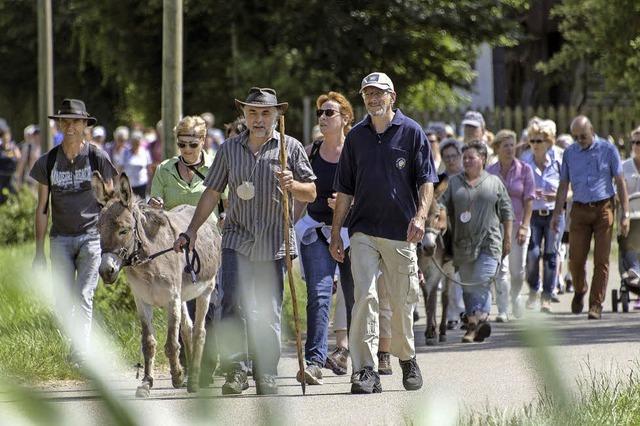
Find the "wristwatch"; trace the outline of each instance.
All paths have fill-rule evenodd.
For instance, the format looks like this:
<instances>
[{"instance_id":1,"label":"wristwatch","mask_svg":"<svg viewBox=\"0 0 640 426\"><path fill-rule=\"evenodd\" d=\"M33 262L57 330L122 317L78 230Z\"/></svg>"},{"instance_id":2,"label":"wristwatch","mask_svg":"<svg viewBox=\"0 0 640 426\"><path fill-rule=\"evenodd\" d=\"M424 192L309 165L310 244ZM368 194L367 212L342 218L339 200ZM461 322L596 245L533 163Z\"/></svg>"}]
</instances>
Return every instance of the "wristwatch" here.
<instances>
[{"instance_id":1,"label":"wristwatch","mask_svg":"<svg viewBox=\"0 0 640 426\"><path fill-rule=\"evenodd\" d=\"M630 212L624 212L622 215L622 217L626 219L630 218Z\"/></svg>"}]
</instances>

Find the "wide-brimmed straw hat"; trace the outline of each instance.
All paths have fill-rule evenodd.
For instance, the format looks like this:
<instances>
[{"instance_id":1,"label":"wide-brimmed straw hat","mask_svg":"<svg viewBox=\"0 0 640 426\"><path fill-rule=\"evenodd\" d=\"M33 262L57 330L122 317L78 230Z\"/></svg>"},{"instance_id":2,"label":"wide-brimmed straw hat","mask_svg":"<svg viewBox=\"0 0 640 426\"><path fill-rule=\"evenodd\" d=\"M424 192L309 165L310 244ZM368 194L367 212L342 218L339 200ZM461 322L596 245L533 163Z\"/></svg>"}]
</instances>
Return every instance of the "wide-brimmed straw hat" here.
<instances>
[{"instance_id":1,"label":"wide-brimmed straw hat","mask_svg":"<svg viewBox=\"0 0 640 426\"><path fill-rule=\"evenodd\" d=\"M84 119L88 121L88 125L91 126L95 125L97 123L97 119L91 116L86 110L85 104L82 100L74 99L64 99L58 113L47 117L53 119L61 119L65 118L74 119Z\"/></svg>"},{"instance_id":2,"label":"wide-brimmed straw hat","mask_svg":"<svg viewBox=\"0 0 640 426\"><path fill-rule=\"evenodd\" d=\"M244 102L237 99L235 99L235 104L240 110L243 106L262 107L276 107L283 113L288 109L288 102L279 103L277 99L276 92L274 89L253 87L249 91L247 98Z\"/></svg>"}]
</instances>

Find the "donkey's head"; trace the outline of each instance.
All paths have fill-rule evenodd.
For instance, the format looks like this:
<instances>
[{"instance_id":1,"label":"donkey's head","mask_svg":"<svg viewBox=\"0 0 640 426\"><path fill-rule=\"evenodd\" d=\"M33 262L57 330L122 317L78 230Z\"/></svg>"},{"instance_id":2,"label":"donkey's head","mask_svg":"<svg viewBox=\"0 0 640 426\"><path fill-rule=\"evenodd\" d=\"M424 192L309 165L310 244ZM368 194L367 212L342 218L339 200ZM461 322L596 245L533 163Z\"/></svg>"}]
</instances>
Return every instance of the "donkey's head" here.
<instances>
[{"instance_id":1,"label":"donkey's head","mask_svg":"<svg viewBox=\"0 0 640 426\"><path fill-rule=\"evenodd\" d=\"M448 178L443 178L434 186L434 192L427 219L425 225L425 233L421 242L418 246L419 255L430 256L434 255L437 245L439 235L446 230L446 214L442 214L441 209L438 203L438 200L445 191L448 185Z\"/></svg>"},{"instance_id":2,"label":"donkey's head","mask_svg":"<svg viewBox=\"0 0 640 426\"><path fill-rule=\"evenodd\" d=\"M136 221L133 210L134 210L133 196L129 180L125 174L120 175L115 192L107 188L99 172L95 171L92 177L92 185L96 198L102 209L99 217L98 226L100 237L102 255L99 273L105 283L110 284L116 280L125 259L136 250Z\"/></svg>"}]
</instances>

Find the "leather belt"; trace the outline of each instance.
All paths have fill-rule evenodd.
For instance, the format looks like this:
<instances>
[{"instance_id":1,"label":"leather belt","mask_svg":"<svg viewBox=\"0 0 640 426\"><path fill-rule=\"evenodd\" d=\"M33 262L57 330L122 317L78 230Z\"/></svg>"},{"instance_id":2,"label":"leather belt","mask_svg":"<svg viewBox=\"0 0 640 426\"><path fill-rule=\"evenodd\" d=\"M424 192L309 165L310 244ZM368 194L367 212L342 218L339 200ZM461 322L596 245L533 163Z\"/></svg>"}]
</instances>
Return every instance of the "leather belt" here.
<instances>
[{"instance_id":1,"label":"leather belt","mask_svg":"<svg viewBox=\"0 0 640 426\"><path fill-rule=\"evenodd\" d=\"M608 202L612 200L612 197L604 199L597 201L584 203L575 201L572 204L584 207L597 207L607 203Z\"/></svg>"},{"instance_id":2,"label":"leather belt","mask_svg":"<svg viewBox=\"0 0 640 426\"><path fill-rule=\"evenodd\" d=\"M552 211L547 209L542 209L544 210L534 210L533 213L543 217L548 216L552 213Z\"/></svg>"}]
</instances>

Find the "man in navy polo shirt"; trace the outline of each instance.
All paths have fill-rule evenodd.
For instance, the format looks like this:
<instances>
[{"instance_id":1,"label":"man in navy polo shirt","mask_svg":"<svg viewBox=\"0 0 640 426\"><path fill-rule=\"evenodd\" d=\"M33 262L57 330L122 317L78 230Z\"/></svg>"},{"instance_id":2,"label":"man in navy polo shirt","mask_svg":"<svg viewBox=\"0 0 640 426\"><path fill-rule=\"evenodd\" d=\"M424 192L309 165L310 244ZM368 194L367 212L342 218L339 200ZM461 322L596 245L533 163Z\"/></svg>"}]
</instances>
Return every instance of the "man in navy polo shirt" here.
<instances>
[{"instance_id":1,"label":"man in navy polo shirt","mask_svg":"<svg viewBox=\"0 0 640 426\"><path fill-rule=\"evenodd\" d=\"M433 182L437 181L434 164L427 138L420 125L392 107L396 99L393 82L385 73L374 72L363 79L360 91L369 115L348 133L339 163L334 184L337 195L332 226L331 251L333 257L341 263L345 257L339 233L347 214L351 210L349 227L355 302L353 308L349 341L354 374L351 393L378 393L382 390L377 369L379 299L376 284L378 273L382 272L393 313L391 324L392 335L391 352L400 359L405 390L416 390L422 387L422 378L415 356L413 328L413 311L419 290L416 245L423 237L428 210L433 196Z\"/></svg>"},{"instance_id":2,"label":"man in navy polo shirt","mask_svg":"<svg viewBox=\"0 0 640 426\"><path fill-rule=\"evenodd\" d=\"M614 180L622 207L620 227L621 235L626 236L629 230L629 202L619 154L616 147L595 135L590 120L585 116L578 116L571 123L571 133L577 143L572 144L564 151L556 202L551 224L552 228L557 231L559 219L566 199L569 183L573 191L573 202L569 234L569 268L572 275L575 290L571 306L573 314L580 314L584 306L583 300L588 288L586 281L586 263L590 247L592 235L594 236L594 269L589 298L588 319L600 319L607 288L609 259L614 218Z\"/></svg>"}]
</instances>

